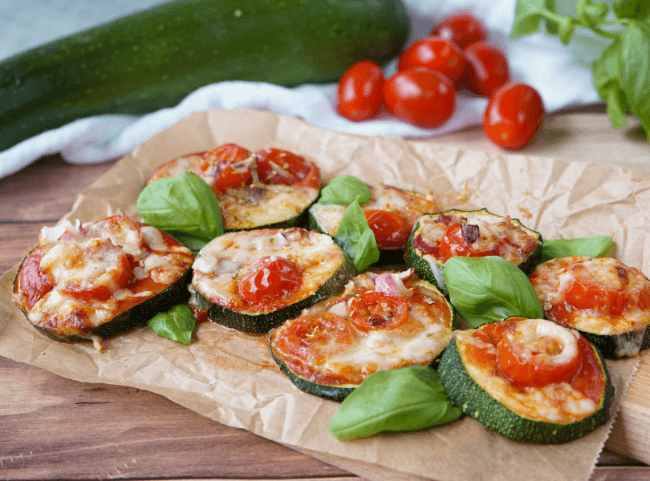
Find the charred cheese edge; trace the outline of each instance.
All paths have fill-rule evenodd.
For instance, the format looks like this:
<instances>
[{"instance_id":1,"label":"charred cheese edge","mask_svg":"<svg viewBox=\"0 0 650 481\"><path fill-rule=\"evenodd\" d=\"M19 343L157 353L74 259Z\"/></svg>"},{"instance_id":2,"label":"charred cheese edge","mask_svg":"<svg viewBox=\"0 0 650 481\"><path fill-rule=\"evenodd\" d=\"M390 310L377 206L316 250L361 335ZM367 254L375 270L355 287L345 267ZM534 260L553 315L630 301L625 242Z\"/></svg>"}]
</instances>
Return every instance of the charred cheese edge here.
<instances>
[{"instance_id":1,"label":"charred cheese edge","mask_svg":"<svg viewBox=\"0 0 650 481\"><path fill-rule=\"evenodd\" d=\"M321 355L313 357L305 350L303 359L283 350L284 339L294 322L299 322L300 317L289 320L272 332L270 336L271 354L282 370L297 387L305 392L340 402L369 375L379 370L386 370L413 365L433 365L449 342L456 320L454 310L442 293L432 285L412 274L412 270L401 273L389 273L400 287L398 291L391 291L392 295L403 296L409 307L408 319L406 323L394 329L373 329L367 332L359 331L349 320L351 301L361 295L375 291L378 273L368 272L358 275L348 283L343 293L325 300L304 311L301 315L323 312L329 312L342 317L349 324L353 338L352 343L343 350L328 354L328 344L319 347Z\"/></svg>"}]
</instances>

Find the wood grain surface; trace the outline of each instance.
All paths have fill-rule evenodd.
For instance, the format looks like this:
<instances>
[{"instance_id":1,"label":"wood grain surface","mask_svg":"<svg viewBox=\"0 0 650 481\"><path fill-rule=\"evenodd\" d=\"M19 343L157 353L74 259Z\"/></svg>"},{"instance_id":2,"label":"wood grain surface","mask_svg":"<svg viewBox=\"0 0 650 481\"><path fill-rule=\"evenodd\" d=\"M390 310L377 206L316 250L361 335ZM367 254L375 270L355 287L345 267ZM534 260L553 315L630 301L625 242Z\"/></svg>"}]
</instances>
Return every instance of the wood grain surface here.
<instances>
[{"instance_id":1,"label":"wood grain surface","mask_svg":"<svg viewBox=\"0 0 650 481\"><path fill-rule=\"evenodd\" d=\"M346 459L314 453L301 453L242 430L225 426L199 415L155 394L137 389L110 385L81 383L60 377L41 369L0 357L0 479L87 479L91 478L164 479L215 479L354 480L413 479ZM68 165L57 155L44 158L0 182L0 274L10 269L26 254L43 225L52 225L71 209L78 193L112 167L115 161L93 166ZM631 162L650 171L650 147L634 122L621 130L613 130L604 115L567 113L548 118L544 129L523 154L551 156L568 160L582 159L625 164ZM650 358L645 357L634 379L609 439L589 480L641 481L650 477L650 424ZM431 140L476 150L498 151L485 140L478 127Z\"/></svg>"}]
</instances>

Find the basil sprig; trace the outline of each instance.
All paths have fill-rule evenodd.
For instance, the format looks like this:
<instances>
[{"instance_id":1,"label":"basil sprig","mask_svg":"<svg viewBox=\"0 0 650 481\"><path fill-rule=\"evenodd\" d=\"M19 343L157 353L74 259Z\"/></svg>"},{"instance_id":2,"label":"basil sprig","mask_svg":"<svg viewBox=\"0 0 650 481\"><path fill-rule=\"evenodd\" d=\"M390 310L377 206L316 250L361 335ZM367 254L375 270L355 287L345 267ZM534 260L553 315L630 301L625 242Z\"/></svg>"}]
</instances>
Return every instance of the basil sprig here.
<instances>
[{"instance_id":1,"label":"basil sprig","mask_svg":"<svg viewBox=\"0 0 650 481\"><path fill-rule=\"evenodd\" d=\"M544 313L540 301L527 277L519 268L509 261L500 257L489 256L487 257L452 257L446 261L443 270L446 288L448 289L450 301L462 318L475 328L483 324L498 321L509 316L521 316L529 318L542 318Z\"/></svg>"},{"instance_id":2,"label":"basil sprig","mask_svg":"<svg viewBox=\"0 0 650 481\"><path fill-rule=\"evenodd\" d=\"M594 236L592 237L585 237L569 239L560 239L550 240L544 239L543 243L542 258L543 262L552 259L574 256L601 257L608 253L614 244L611 236Z\"/></svg>"},{"instance_id":3,"label":"basil sprig","mask_svg":"<svg viewBox=\"0 0 650 481\"><path fill-rule=\"evenodd\" d=\"M160 179L145 187L137 199L137 209L145 222L166 232L173 236L192 250L198 250L213 239L223 234L223 223L216 196L207 183L194 173L184 173L175 177Z\"/></svg>"},{"instance_id":4,"label":"basil sprig","mask_svg":"<svg viewBox=\"0 0 650 481\"><path fill-rule=\"evenodd\" d=\"M461 410L451 404L436 372L432 368L425 366L411 366L392 370L375 372L365 380L342 402L341 406L330 421L329 428L333 435L343 441L369 436L386 431L410 431L423 429L431 426L444 424L457 420L461 415Z\"/></svg>"},{"instance_id":5,"label":"basil sprig","mask_svg":"<svg viewBox=\"0 0 650 481\"><path fill-rule=\"evenodd\" d=\"M154 331L159 336L179 342L189 346L191 338L195 325L195 319L191 310L187 305L181 304L174 307L166 313L158 313L147 322L148 327Z\"/></svg>"},{"instance_id":6,"label":"basil sprig","mask_svg":"<svg viewBox=\"0 0 650 481\"><path fill-rule=\"evenodd\" d=\"M334 178L326 185L321 189L320 196L317 203L321 205L348 205L357 200L360 205L367 203L370 199L371 195L370 190L366 183L356 177L349 175L342 175Z\"/></svg>"},{"instance_id":7,"label":"basil sprig","mask_svg":"<svg viewBox=\"0 0 650 481\"><path fill-rule=\"evenodd\" d=\"M335 241L353 261L358 272L360 272L370 265L379 260L379 252L374 234L368 225L367 220L357 200L354 200L346 209L344 213L335 235Z\"/></svg>"},{"instance_id":8,"label":"basil sprig","mask_svg":"<svg viewBox=\"0 0 650 481\"><path fill-rule=\"evenodd\" d=\"M538 31L541 22L545 21L548 33L557 34L565 46L570 42L576 28L587 29L612 41L609 47L605 50L600 58L592 63L592 74L593 83L602 100L607 103L607 113L613 126L617 128L627 124L626 114L629 110L640 120L650 140L650 49L650 2L646 0L613 0L612 9L615 17L610 15L610 6L606 3L593 3L593 0L579 0L575 6L576 16L562 16L558 14L553 0L518 0L514 25L511 34L511 38L519 38Z\"/></svg>"}]
</instances>

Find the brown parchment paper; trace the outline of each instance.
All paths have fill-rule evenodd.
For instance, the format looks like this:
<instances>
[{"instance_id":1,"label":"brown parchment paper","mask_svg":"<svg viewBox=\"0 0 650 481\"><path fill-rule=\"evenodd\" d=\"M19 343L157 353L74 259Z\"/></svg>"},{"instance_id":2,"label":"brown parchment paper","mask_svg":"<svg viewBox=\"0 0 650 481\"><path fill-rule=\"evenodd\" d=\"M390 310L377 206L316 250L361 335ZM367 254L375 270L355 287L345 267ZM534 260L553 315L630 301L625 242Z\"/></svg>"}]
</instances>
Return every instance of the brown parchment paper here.
<instances>
[{"instance_id":1,"label":"brown parchment paper","mask_svg":"<svg viewBox=\"0 0 650 481\"><path fill-rule=\"evenodd\" d=\"M588 435L568 444L551 446L516 443L485 429L468 416L452 424L416 432L387 434L343 443L329 433L328 422L340 404L299 392L274 364L261 337L242 334L208 322L199 326L192 344L187 347L160 337L144 327L104 342L104 350L99 354L90 343L67 344L50 340L34 330L10 298L16 266L0 278L0 355L34 365L73 380L130 386L155 392L218 422L243 429L325 459L348 459L346 466L377 466L372 479L394 479L397 470L406 479L429 478L441 481L479 480L502 481L587 480L607 437L621 400L638 364L638 359L607 361L616 391L611 422ZM275 146L301 154L318 164L325 180L344 173L355 175L369 183L386 182L400 187L433 194L441 209L486 207L495 213L512 215L550 239L608 234L614 236L616 258L650 273L650 174L613 165L569 162L543 158L467 151L436 145L434 141L409 141L399 138L345 135L316 128L298 119L252 110L213 110L194 114L139 146L79 196L67 218L94 221L119 211L138 218L135 204L142 187L155 167L180 155L213 148L230 141L252 150ZM25 254L37 242L25 246Z\"/></svg>"}]
</instances>

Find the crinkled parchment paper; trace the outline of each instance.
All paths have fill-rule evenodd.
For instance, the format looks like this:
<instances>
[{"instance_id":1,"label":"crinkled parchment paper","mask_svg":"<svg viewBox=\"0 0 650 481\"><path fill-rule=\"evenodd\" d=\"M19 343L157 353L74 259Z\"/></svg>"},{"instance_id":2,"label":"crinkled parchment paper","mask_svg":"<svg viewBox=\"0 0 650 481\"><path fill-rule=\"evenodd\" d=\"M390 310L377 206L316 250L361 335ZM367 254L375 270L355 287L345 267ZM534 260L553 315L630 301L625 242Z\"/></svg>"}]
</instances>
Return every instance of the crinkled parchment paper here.
<instances>
[{"instance_id":1,"label":"crinkled parchment paper","mask_svg":"<svg viewBox=\"0 0 650 481\"><path fill-rule=\"evenodd\" d=\"M158 393L192 410L227 425L247 429L259 435L317 456L343 458L370 478L415 479L419 477L446 480L586 480L607 437L616 412L639 360L607 361L616 390L611 422L592 433L569 444L552 446L517 444L484 428L468 416L452 424L413 433L385 434L366 439L342 443L329 433L328 424L339 404L298 391L273 363L263 338L235 332L212 323L201 324L190 347L159 337L145 327L106 341L100 354L91 343L68 344L49 340L35 330L10 299L15 267L0 279L0 355L34 365L71 379L137 387ZM211 149L231 141L252 150L275 146L298 153L317 163L325 180L344 173L358 176L369 183L386 182L403 188L432 193L442 209L487 207L492 213L508 214L551 239L607 234L614 236L616 258L650 273L649 173L609 165L559 161L551 159L458 150L428 142L394 138L345 135L315 128L300 120L259 111L217 110L193 114L168 130L153 137L117 163L105 176L81 193L68 218L92 222L119 211L138 218L135 202L141 189L155 167L182 154ZM363 472L364 467L375 466L374 472ZM37 241L25 246L26 254Z\"/></svg>"}]
</instances>

